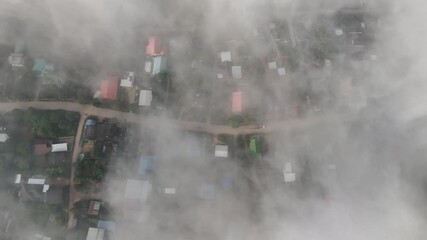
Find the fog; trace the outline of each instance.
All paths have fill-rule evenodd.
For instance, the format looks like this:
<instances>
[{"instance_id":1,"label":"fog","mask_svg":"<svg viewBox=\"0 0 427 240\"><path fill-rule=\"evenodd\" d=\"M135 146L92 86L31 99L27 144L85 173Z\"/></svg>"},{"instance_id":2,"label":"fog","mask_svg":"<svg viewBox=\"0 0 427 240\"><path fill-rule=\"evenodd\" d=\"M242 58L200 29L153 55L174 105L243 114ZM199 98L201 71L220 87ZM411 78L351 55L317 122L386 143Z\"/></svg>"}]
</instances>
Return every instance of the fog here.
<instances>
[{"instance_id":1,"label":"fog","mask_svg":"<svg viewBox=\"0 0 427 240\"><path fill-rule=\"evenodd\" d=\"M171 66L176 81L186 86L188 79L195 74L202 76L202 84L207 91L217 91L214 62L220 51L230 48L232 40L245 42L252 56L259 56L274 51L274 47L266 44L254 34L254 30L264 29L270 21L292 19L314 26L324 17L330 17L343 7L361 4L379 19L373 30L375 38L365 57L375 55L376 59L367 63L357 60L350 60L338 54L330 61L335 73L328 75L326 66L308 67L296 73L288 74L289 78L268 89L249 84L243 86L257 103L274 99L281 105L287 105L296 91L309 92L304 88L312 87L313 96L304 119L324 115L333 116L332 120L315 124L307 128L286 130L272 129L269 135L269 151L263 158L262 169L242 167L236 159L219 160L203 152L209 138L183 131L177 122L168 118L176 113L165 111L160 118L148 116L134 134L149 141L140 144L139 150L160 159L151 192L158 192L167 187L177 188L178 193L170 199L150 200L136 214L142 215L149 211L148 220L135 221L124 218L123 209L129 203L123 200L126 179L135 179L135 166L121 158L113 159L112 172L107 174L101 195L104 201L110 203L117 229L110 234L110 239L224 239L354 240L359 239L417 240L424 239L427 233L426 188L427 184L425 154L427 129L426 78L427 51L423 47L427 39L426 17L427 4L420 0L399 1L301 0L201 0L168 1L140 0L111 1L91 0L58 1L54 0L0 0L0 45L13 45L18 40L25 41L27 54L51 59L57 67L58 75L66 77L71 66L85 66L91 69L84 79L74 79L96 91L103 76L130 70L140 73L144 71L145 46L148 36L157 35L175 40ZM225 176L233 176L235 191L216 191L214 200L200 200L196 191L201 183L214 184ZM2 206L14 211L17 219L25 219L27 213L6 193L0 193ZM30 222L16 222L22 227L22 239L37 233L52 234L56 229L36 229L37 224ZM284 162L292 162L298 179L292 186L282 182ZM341 98L341 84L349 80L353 92ZM317 100L317 96L324 94L333 100ZM267 130L276 122L268 121L264 124ZM306 104L306 96L294 98ZM211 102L209 108L223 107ZM189 66L197 61L197 70ZM247 75L246 79L256 79L255 75ZM219 93L211 92L214 97L221 98ZM324 89L326 85L335 87Z\"/></svg>"}]
</instances>

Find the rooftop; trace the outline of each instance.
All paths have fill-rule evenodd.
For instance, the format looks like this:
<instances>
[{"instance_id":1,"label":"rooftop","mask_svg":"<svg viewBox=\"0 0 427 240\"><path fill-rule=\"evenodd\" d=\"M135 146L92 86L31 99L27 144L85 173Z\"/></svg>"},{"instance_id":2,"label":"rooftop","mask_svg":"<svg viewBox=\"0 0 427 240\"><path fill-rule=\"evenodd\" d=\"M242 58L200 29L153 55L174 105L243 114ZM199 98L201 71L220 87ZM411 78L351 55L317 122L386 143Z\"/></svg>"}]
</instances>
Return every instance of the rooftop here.
<instances>
[{"instance_id":1,"label":"rooftop","mask_svg":"<svg viewBox=\"0 0 427 240\"><path fill-rule=\"evenodd\" d=\"M87 240L103 240L104 238L105 230L103 229L94 228L90 228L88 229L88 233L86 239Z\"/></svg>"},{"instance_id":2,"label":"rooftop","mask_svg":"<svg viewBox=\"0 0 427 240\"><path fill-rule=\"evenodd\" d=\"M118 88L118 78L114 76L111 76L106 79L102 81L101 86L101 98L108 100L113 100L113 101L117 100Z\"/></svg>"},{"instance_id":3,"label":"rooftop","mask_svg":"<svg viewBox=\"0 0 427 240\"><path fill-rule=\"evenodd\" d=\"M141 90L139 96L139 106L151 106L152 98L152 91L150 90Z\"/></svg>"}]
</instances>

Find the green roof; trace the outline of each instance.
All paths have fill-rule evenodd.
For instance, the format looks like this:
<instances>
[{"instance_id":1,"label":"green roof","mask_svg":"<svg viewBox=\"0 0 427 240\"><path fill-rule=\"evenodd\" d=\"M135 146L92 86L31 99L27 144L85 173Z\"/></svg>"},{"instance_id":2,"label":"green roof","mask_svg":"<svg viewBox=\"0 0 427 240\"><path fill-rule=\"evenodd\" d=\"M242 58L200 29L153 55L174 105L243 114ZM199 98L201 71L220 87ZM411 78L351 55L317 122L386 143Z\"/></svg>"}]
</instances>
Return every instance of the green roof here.
<instances>
[{"instance_id":1,"label":"green roof","mask_svg":"<svg viewBox=\"0 0 427 240\"><path fill-rule=\"evenodd\" d=\"M153 73L154 75L159 73L162 72L166 71L167 63L167 58L163 56L160 56L153 58Z\"/></svg>"},{"instance_id":2,"label":"green roof","mask_svg":"<svg viewBox=\"0 0 427 240\"><path fill-rule=\"evenodd\" d=\"M250 152L254 154L258 157L262 156L261 155L260 146L260 140L259 136L252 136L250 140L249 149L250 147Z\"/></svg>"}]
</instances>

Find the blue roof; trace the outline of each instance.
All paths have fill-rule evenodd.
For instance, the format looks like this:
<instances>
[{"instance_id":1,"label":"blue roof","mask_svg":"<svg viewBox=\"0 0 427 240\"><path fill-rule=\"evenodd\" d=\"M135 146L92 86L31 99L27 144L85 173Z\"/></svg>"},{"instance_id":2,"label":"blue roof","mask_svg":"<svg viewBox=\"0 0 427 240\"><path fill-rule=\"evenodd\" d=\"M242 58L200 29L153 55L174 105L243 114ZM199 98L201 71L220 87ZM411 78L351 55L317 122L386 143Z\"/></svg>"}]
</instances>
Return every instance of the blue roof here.
<instances>
[{"instance_id":1,"label":"blue roof","mask_svg":"<svg viewBox=\"0 0 427 240\"><path fill-rule=\"evenodd\" d=\"M15 45L15 49L14 52L17 53L23 53L24 49L25 46L24 41L20 40L18 40Z\"/></svg>"},{"instance_id":2,"label":"blue roof","mask_svg":"<svg viewBox=\"0 0 427 240\"><path fill-rule=\"evenodd\" d=\"M153 156L142 156L140 159L138 173L141 174L145 174L151 172L153 172L155 167L155 160Z\"/></svg>"},{"instance_id":3,"label":"blue roof","mask_svg":"<svg viewBox=\"0 0 427 240\"><path fill-rule=\"evenodd\" d=\"M95 119L87 119L85 124L89 126L95 126L97 122Z\"/></svg>"},{"instance_id":4,"label":"blue roof","mask_svg":"<svg viewBox=\"0 0 427 240\"><path fill-rule=\"evenodd\" d=\"M225 177L222 181L222 186L224 189L229 190L233 187L233 178L231 177Z\"/></svg>"},{"instance_id":5,"label":"blue roof","mask_svg":"<svg viewBox=\"0 0 427 240\"><path fill-rule=\"evenodd\" d=\"M34 65L32 70L40 73L40 75L43 75L49 72L49 71L53 71L54 69L53 65L48 63L45 59L41 58L36 58L35 61Z\"/></svg>"},{"instance_id":6,"label":"blue roof","mask_svg":"<svg viewBox=\"0 0 427 240\"><path fill-rule=\"evenodd\" d=\"M199 188L198 196L202 199L213 199L215 196L215 186L211 184L202 184Z\"/></svg>"},{"instance_id":7,"label":"blue roof","mask_svg":"<svg viewBox=\"0 0 427 240\"><path fill-rule=\"evenodd\" d=\"M116 226L115 222L112 221L98 220L97 228L102 229L104 229L110 231L114 231L116 227Z\"/></svg>"},{"instance_id":8,"label":"blue roof","mask_svg":"<svg viewBox=\"0 0 427 240\"><path fill-rule=\"evenodd\" d=\"M167 58L163 56L160 56L153 58L153 73L154 75L165 71L167 66Z\"/></svg>"}]
</instances>

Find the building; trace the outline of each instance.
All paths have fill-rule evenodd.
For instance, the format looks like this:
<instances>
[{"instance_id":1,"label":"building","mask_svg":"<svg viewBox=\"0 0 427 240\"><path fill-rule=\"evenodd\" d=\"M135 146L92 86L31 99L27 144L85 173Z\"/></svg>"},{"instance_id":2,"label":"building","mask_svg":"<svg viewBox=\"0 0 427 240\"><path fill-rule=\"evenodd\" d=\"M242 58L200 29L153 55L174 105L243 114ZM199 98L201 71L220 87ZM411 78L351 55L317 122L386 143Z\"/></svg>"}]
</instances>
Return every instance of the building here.
<instances>
[{"instance_id":1,"label":"building","mask_svg":"<svg viewBox=\"0 0 427 240\"><path fill-rule=\"evenodd\" d=\"M23 54L21 53L12 53L8 58L8 60L9 64L13 67L24 67L25 63L25 59Z\"/></svg>"},{"instance_id":2,"label":"building","mask_svg":"<svg viewBox=\"0 0 427 240\"><path fill-rule=\"evenodd\" d=\"M251 136L250 140L249 147L250 152L258 158L262 157L261 156L261 151L260 136L256 135L252 136Z\"/></svg>"},{"instance_id":3,"label":"building","mask_svg":"<svg viewBox=\"0 0 427 240\"><path fill-rule=\"evenodd\" d=\"M3 143L7 141L9 138L8 134L4 133L0 133L0 142L4 142Z\"/></svg>"},{"instance_id":4,"label":"building","mask_svg":"<svg viewBox=\"0 0 427 240\"><path fill-rule=\"evenodd\" d=\"M40 184L43 180L37 180L40 182L31 182L30 181L26 184L21 184L21 188L19 192L19 197L21 201L30 202L35 202L53 204L59 204L63 203L63 187L58 187L52 186L45 184Z\"/></svg>"},{"instance_id":5,"label":"building","mask_svg":"<svg viewBox=\"0 0 427 240\"><path fill-rule=\"evenodd\" d=\"M231 52L229 51L225 51L220 53L221 62L231 62L232 60L231 56Z\"/></svg>"},{"instance_id":6,"label":"building","mask_svg":"<svg viewBox=\"0 0 427 240\"><path fill-rule=\"evenodd\" d=\"M277 69L277 63L275 62L269 62L268 64L268 68L271 69Z\"/></svg>"},{"instance_id":7,"label":"building","mask_svg":"<svg viewBox=\"0 0 427 240\"><path fill-rule=\"evenodd\" d=\"M99 213L100 208L102 203L101 202L92 200L93 201L90 201L88 210L88 214L91 215L98 215Z\"/></svg>"},{"instance_id":8,"label":"building","mask_svg":"<svg viewBox=\"0 0 427 240\"><path fill-rule=\"evenodd\" d=\"M57 144L52 144L51 152L66 152L68 151L68 147L67 143L59 143Z\"/></svg>"},{"instance_id":9,"label":"building","mask_svg":"<svg viewBox=\"0 0 427 240\"><path fill-rule=\"evenodd\" d=\"M32 71L37 72L39 76L43 76L54 70L54 66L46 61L45 59L41 58L36 58L34 64Z\"/></svg>"},{"instance_id":10,"label":"building","mask_svg":"<svg viewBox=\"0 0 427 240\"><path fill-rule=\"evenodd\" d=\"M118 78L114 76L111 76L106 79L102 81L101 86L101 98L106 100L110 100L114 101L117 100L118 90Z\"/></svg>"},{"instance_id":11,"label":"building","mask_svg":"<svg viewBox=\"0 0 427 240\"><path fill-rule=\"evenodd\" d=\"M280 68L277 69L279 76L285 76L286 75L286 71L284 67Z\"/></svg>"},{"instance_id":12,"label":"building","mask_svg":"<svg viewBox=\"0 0 427 240\"><path fill-rule=\"evenodd\" d=\"M147 181L128 179L126 183L124 198L130 200L136 200L144 202L146 202L152 189L152 184Z\"/></svg>"},{"instance_id":13,"label":"building","mask_svg":"<svg viewBox=\"0 0 427 240\"><path fill-rule=\"evenodd\" d=\"M155 166L155 160L153 156L142 156L140 159L138 171L139 174L145 174L154 172Z\"/></svg>"},{"instance_id":14,"label":"building","mask_svg":"<svg viewBox=\"0 0 427 240\"><path fill-rule=\"evenodd\" d=\"M293 172L291 163L290 162L286 162L284 167L283 174L284 178L284 182L295 182L296 178L296 174Z\"/></svg>"},{"instance_id":15,"label":"building","mask_svg":"<svg viewBox=\"0 0 427 240\"><path fill-rule=\"evenodd\" d=\"M146 47L146 55L153 57L157 56L161 56L165 54L166 52L162 45L162 44L159 38L157 37L152 37L154 36L150 37L148 43Z\"/></svg>"},{"instance_id":16,"label":"building","mask_svg":"<svg viewBox=\"0 0 427 240\"><path fill-rule=\"evenodd\" d=\"M243 109L242 104L242 92L240 91L235 91L237 92L233 92L232 97L232 112L235 113L241 113Z\"/></svg>"},{"instance_id":17,"label":"building","mask_svg":"<svg viewBox=\"0 0 427 240\"><path fill-rule=\"evenodd\" d=\"M88 233L86 239L87 240L102 240L104 239L105 229L93 228L92 227L88 229Z\"/></svg>"},{"instance_id":18,"label":"building","mask_svg":"<svg viewBox=\"0 0 427 240\"><path fill-rule=\"evenodd\" d=\"M152 98L152 91L150 90L140 90L139 97L139 106L151 106Z\"/></svg>"},{"instance_id":19,"label":"building","mask_svg":"<svg viewBox=\"0 0 427 240\"><path fill-rule=\"evenodd\" d=\"M116 225L114 221L98 220L97 227L99 229L104 229L108 231L115 231L116 227Z\"/></svg>"},{"instance_id":20,"label":"building","mask_svg":"<svg viewBox=\"0 0 427 240\"><path fill-rule=\"evenodd\" d=\"M151 73L152 71L152 62L150 61L146 61L145 64L144 69L146 74L147 73Z\"/></svg>"},{"instance_id":21,"label":"building","mask_svg":"<svg viewBox=\"0 0 427 240\"><path fill-rule=\"evenodd\" d=\"M215 157L219 157L226 158L228 157L228 146L226 145L215 145Z\"/></svg>"},{"instance_id":22,"label":"building","mask_svg":"<svg viewBox=\"0 0 427 240\"><path fill-rule=\"evenodd\" d=\"M163 56L158 56L153 58L153 63L152 74L155 75L162 72L165 72L167 68L167 58Z\"/></svg>"},{"instance_id":23,"label":"building","mask_svg":"<svg viewBox=\"0 0 427 240\"><path fill-rule=\"evenodd\" d=\"M124 87L129 88L133 87L134 82L135 74L134 72L125 72L124 76L120 81L120 87Z\"/></svg>"},{"instance_id":24,"label":"building","mask_svg":"<svg viewBox=\"0 0 427 240\"><path fill-rule=\"evenodd\" d=\"M236 79L241 79L242 77L242 73L241 66L232 66L231 70L232 72L232 77Z\"/></svg>"}]
</instances>

